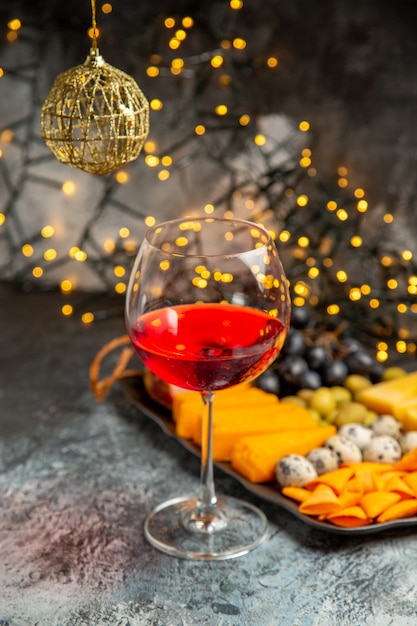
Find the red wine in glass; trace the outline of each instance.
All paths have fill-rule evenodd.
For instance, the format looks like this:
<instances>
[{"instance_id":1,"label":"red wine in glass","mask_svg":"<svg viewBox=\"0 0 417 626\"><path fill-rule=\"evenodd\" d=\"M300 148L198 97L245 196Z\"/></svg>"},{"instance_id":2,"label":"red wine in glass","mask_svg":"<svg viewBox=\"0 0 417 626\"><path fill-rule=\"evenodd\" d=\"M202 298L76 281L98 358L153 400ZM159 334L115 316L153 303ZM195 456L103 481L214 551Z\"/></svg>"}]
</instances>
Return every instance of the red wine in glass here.
<instances>
[{"instance_id":1,"label":"red wine in glass","mask_svg":"<svg viewBox=\"0 0 417 626\"><path fill-rule=\"evenodd\" d=\"M252 379L258 376L277 355L282 343L283 325L279 320L253 308L227 304L203 304L181 305L159 309L142 315L133 326L131 332L131 340L144 364L160 378L170 383L186 389L201 391L217 391Z\"/></svg>"}]
</instances>

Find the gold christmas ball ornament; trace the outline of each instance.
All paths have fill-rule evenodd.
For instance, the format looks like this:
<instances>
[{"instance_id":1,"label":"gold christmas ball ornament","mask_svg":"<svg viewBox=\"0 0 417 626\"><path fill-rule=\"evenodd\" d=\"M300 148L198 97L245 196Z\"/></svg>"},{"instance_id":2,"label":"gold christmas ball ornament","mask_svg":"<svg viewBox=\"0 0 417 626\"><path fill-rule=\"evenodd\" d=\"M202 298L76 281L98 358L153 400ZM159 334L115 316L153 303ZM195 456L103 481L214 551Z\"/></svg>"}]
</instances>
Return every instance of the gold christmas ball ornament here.
<instances>
[{"instance_id":1,"label":"gold christmas ball ornament","mask_svg":"<svg viewBox=\"0 0 417 626\"><path fill-rule=\"evenodd\" d=\"M41 109L41 135L46 144L59 161L87 172L100 175L108 174L138 157L149 133L149 103L134 79L122 71L106 63L99 53L97 48L93 47L84 63L68 70L57 77Z\"/></svg>"}]
</instances>

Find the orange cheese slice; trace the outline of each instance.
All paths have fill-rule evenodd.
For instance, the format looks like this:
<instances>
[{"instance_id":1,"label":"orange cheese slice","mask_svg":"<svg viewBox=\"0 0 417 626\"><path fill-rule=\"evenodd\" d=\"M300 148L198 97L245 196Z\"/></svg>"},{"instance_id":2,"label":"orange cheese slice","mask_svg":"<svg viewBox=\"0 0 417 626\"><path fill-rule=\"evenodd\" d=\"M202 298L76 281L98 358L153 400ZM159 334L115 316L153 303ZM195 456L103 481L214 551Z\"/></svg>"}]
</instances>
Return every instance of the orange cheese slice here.
<instances>
[{"instance_id":1,"label":"orange cheese slice","mask_svg":"<svg viewBox=\"0 0 417 626\"><path fill-rule=\"evenodd\" d=\"M273 409L279 406L279 399L273 394L267 393L259 389L247 385L242 387L236 386L234 393L230 393L232 389L221 391L216 393L213 403L213 415L215 416L217 412L227 411L236 412L241 408L247 408L251 407L253 414L258 414L266 409ZM197 430L201 430L201 425L203 406L201 394L193 392L187 392L174 395L172 403L172 418L175 424L175 431L177 436L187 439L192 439Z\"/></svg>"},{"instance_id":2,"label":"orange cheese slice","mask_svg":"<svg viewBox=\"0 0 417 626\"><path fill-rule=\"evenodd\" d=\"M410 500L402 500L394 504L390 507L381 513L375 520L380 523L409 517L414 516L417 512L417 499Z\"/></svg>"},{"instance_id":3,"label":"orange cheese slice","mask_svg":"<svg viewBox=\"0 0 417 626\"><path fill-rule=\"evenodd\" d=\"M325 484L332 488L334 492L338 495L343 492L349 480L352 476L354 472L353 468L347 467L343 468L340 468L336 470L324 473L308 483L306 487L310 489L313 488L319 484Z\"/></svg>"},{"instance_id":4,"label":"orange cheese slice","mask_svg":"<svg viewBox=\"0 0 417 626\"><path fill-rule=\"evenodd\" d=\"M230 461L234 447L239 439L243 437L268 433L292 430L305 430L317 427L317 423L308 410L294 403L287 402L271 407L237 406L226 408L216 407L213 413L213 436L212 449L213 459L217 461ZM193 436L194 443L201 446L202 436L202 420L201 416L196 422L196 429Z\"/></svg>"},{"instance_id":5,"label":"orange cheese slice","mask_svg":"<svg viewBox=\"0 0 417 626\"><path fill-rule=\"evenodd\" d=\"M386 491L374 491L363 495L360 501L360 505L364 510L369 518L376 518L384 511L397 502L401 500L401 496L397 493Z\"/></svg>"},{"instance_id":6,"label":"orange cheese slice","mask_svg":"<svg viewBox=\"0 0 417 626\"><path fill-rule=\"evenodd\" d=\"M326 516L341 509L339 500L332 488L327 485L321 484L314 489L309 498L300 503L298 510L302 513L309 515L322 515Z\"/></svg>"},{"instance_id":7,"label":"orange cheese slice","mask_svg":"<svg viewBox=\"0 0 417 626\"><path fill-rule=\"evenodd\" d=\"M280 458L287 454L296 454L305 455L316 447L320 447L326 440L336 432L336 427L332 425L323 427L317 426L311 429L301 430L291 430L274 433L244 437L237 442L233 449L231 462L234 468L250 481L256 483L272 481L275 477L275 467Z\"/></svg>"},{"instance_id":8,"label":"orange cheese slice","mask_svg":"<svg viewBox=\"0 0 417 626\"><path fill-rule=\"evenodd\" d=\"M337 526L344 527L348 527L352 528L371 524L374 521L366 515L366 513L361 506L356 505L356 506L349 507L340 510L328 515L327 519Z\"/></svg>"}]
</instances>

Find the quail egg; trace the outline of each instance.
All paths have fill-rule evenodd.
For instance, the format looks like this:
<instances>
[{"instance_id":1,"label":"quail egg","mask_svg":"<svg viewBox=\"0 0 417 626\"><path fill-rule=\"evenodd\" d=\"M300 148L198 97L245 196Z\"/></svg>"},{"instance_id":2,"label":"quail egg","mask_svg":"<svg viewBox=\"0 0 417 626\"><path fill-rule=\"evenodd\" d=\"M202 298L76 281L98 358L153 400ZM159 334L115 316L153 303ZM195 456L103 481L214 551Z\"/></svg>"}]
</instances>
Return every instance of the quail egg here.
<instances>
[{"instance_id":1,"label":"quail egg","mask_svg":"<svg viewBox=\"0 0 417 626\"><path fill-rule=\"evenodd\" d=\"M282 457L277 464L275 470L277 481L281 487L292 486L302 487L307 483L317 477L317 473L313 465L303 456L295 454L290 454Z\"/></svg>"},{"instance_id":2,"label":"quail egg","mask_svg":"<svg viewBox=\"0 0 417 626\"><path fill-rule=\"evenodd\" d=\"M307 459L314 467L318 475L320 475L337 469L339 465L339 461L338 457L334 451L329 448L323 447L313 449L307 456Z\"/></svg>"},{"instance_id":3,"label":"quail egg","mask_svg":"<svg viewBox=\"0 0 417 626\"><path fill-rule=\"evenodd\" d=\"M339 427L338 434L346 437L352 441L362 450L368 445L373 435L373 431L369 428L361 424L355 423L349 423Z\"/></svg>"},{"instance_id":4,"label":"quail egg","mask_svg":"<svg viewBox=\"0 0 417 626\"><path fill-rule=\"evenodd\" d=\"M403 454L405 454L416 448L417 448L417 431L409 431L403 435L400 439L400 443Z\"/></svg>"},{"instance_id":5,"label":"quail egg","mask_svg":"<svg viewBox=\"0 0 417 626\"><path fill-rule=\"evenodd\" d=\"M393 464L401 458L402 454L401 446L395 438L388 435L380 435L373 438L366 448L364 450L363 455L364 461L391 464Z\"/></svg>"},{"instance_id":6,"label":"quail egg","mask_svg":"<svg viewBox=\"0 0 417 626\"><path fill-rule=\"evenodd\" d=\"M371 428L372 428L374 436L386 435L399 439L401 435L401 424L391 415L385 414L387 415L382 415L373 421Z\"/></svg>"},{"instance_id":7,"label":"quail egg","mask_svg":"<svg viewBox=\"0 0 417 626\"><path fill-rule=\"evenodd\" d=\"M359 447L350 439L343 435L336 434L326 440L325 446L333 451L337 456L339 460L339 463L350 462L362 462L362 453Z\"/></svg>"}]
</instances>

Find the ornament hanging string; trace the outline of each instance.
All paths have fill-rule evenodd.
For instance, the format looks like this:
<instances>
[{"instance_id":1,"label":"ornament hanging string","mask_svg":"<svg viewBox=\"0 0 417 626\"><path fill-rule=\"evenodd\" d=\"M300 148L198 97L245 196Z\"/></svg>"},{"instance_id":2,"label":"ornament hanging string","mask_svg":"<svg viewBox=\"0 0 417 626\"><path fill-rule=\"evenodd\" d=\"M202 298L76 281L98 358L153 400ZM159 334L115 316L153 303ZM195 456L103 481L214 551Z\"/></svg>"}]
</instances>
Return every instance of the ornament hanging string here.
<instances>
[{"instance_id":1,"label":"ornament hanging string","mask_svg":"<svg viewBox=\"0 0 417 626\"><path fill-rule=\"evenodd\" d=\"M96 18L96 0L91 0L92 18L92 40L91 53L94 57L97 53L97 49L98 47L97 42L98 32Z\"/></svg>"}]
</instances>

